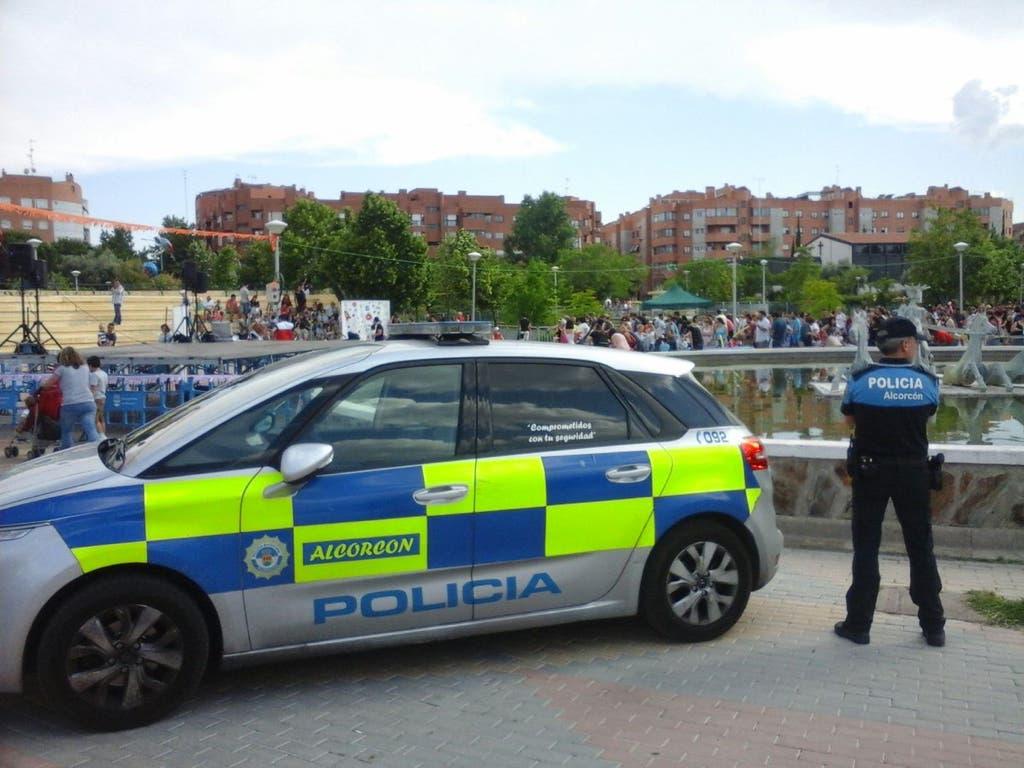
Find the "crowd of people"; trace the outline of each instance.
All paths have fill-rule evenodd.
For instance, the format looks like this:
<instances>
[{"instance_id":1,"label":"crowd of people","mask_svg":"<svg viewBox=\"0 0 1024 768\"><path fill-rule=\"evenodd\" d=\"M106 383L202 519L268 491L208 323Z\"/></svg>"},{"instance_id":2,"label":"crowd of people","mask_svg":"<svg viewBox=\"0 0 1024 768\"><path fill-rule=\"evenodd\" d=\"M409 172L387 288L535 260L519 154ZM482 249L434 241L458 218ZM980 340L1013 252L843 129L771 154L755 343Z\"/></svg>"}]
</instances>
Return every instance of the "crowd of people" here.
<instances>
[{"instance_id":1,"label":"crowd of people","mask_svg":"<svg viewBox=\"0 0 1024 768\"><path fill-rule=\"evenodd\" d=\"M841 346L856 342L850 337L851 317L840 307L834 311L817 316L797 311L739 313L735 318L729 313L690 315L680 312L646 314L628 311L616 321L606 314L582 318L563 317L552 331L555 342L608 346L644 352L744 347L764 348ZM988 343L1024 344L1024 315L1020 306L1006 305L972 307L964 312L958 311L952 302L923 309L922 324L933 345L957 345L966 343L965 331L967 320L976 313L985 312L993 329ZM877 330L884 321L896 313L882 306L867 309L870 346L874 345Z\"/></svg>"}]
</instances>

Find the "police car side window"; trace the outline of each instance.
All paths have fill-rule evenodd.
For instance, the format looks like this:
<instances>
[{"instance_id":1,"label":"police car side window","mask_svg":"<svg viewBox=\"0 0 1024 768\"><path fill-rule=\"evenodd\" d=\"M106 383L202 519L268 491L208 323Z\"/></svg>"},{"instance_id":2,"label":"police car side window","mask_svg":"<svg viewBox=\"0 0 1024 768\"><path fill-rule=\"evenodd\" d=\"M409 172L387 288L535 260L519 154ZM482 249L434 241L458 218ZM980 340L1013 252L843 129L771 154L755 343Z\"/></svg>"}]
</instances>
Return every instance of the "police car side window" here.
<instances>
[{"instance_id":1,"label":"police car side window","mask_svg":"<svg viewBox=\"0 0 1024 768\"><path fill-rule=\"evenodd\" d=\"M622 403L611 390L596 368L582 365L516 362L516 363L487 363L487 375L491 408L492 450L502 453L572 449L624 441L630 438L630 422L628 413Z\"/></svg>"},{"instance_id":2,"label":"police car side window","mask_svg":"<svg viewBox=\"0 0 1024 768\"><path fill-rule=\"evenodd\" d=\"M623 374L652 396L676 418L688 428L701 428L734 424L739 424L738 420L709 393L689 377L635 372L629 372Z\"/></svg>"},{"instance_id":3,"label":"police car side window","mask_svg":"<svg viewBox=\"0 0 1024 768\"><path fill-rule=\"evenodd\" d=\"M308 407L324 390L323 384L310 384L265 401L213 428L147 472L147 476L159 476L222 471L244 467L256 467L269 464L276 448L277 440L287 428L304 415Z\"/></svg>"},{"instance_id":4,"label":"police car side window","mask_svg":"<svg viewBox=\"0 0 1024 768\"><path fill-rule=\"evenodd\" d=\"M456 454L462 396L462 364L437 365L395 368L370 375L337 397L305 428L295 441L326 443L334 446L334 460L323 472L332 473L451 460Z\"/></svg>"}]
</instances>

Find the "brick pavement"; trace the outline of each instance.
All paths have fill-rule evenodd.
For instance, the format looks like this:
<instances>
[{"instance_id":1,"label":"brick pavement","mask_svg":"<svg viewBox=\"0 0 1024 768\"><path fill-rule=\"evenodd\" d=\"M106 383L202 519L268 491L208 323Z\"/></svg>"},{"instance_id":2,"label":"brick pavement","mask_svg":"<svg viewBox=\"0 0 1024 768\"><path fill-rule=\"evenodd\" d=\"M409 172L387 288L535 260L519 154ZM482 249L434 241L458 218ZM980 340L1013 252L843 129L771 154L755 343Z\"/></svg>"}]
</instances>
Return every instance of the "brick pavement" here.
<instances>
[{"instance_id":1,"label":"brick pavement","mask_svg":"<svg viewBox=\"0 0 1024 768\"><path fill-rule=\"evenodd\" d=\"M616 766L928 766L1024 766L1024 633L954 618L947 624L948 644L943 650L926 647L905 599L906 560L896 556L883 557L884 612L877 615L870 646L856 646L833 636L830 626L841 617L850 555L820 550L788 550L776 581L752 597L746 616L723 639L699 645L668 645L634 620L598 622L239 670L209 678L193 701L173 716L146 728L114 734L81 733L21 697L0 697L0 768L95 768L125 764L172 768L361 766L558 766L605 768ZM1024 597L1024 566L941 560L947 604L958 604L957 594L971 588L993 588L1009 597Z\"/></svg>"}]
</instances>

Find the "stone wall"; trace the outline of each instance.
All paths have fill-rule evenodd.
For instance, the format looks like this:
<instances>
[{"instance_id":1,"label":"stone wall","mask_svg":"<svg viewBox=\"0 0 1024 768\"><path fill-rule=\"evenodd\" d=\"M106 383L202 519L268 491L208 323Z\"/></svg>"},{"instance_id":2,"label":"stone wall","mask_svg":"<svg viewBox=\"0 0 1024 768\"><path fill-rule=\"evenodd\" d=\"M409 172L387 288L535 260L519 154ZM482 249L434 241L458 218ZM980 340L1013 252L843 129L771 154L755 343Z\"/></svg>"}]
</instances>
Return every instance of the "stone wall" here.
<instances>
[{"instance_id":1,"label":"stone wall","mask_svg":"<svg viewBox=\"0 0 1024 768\"><path fill-rule=\"evenodd\" d=\"M1005 530L1014 539L1024 532L1024 450L994 446L932 445L932 454L942 452L945 456L943 489L932 494L932 514L935 525L983 529ZM829 520L850 520L850 482L845 470L846 443L833 441L769 440L765 442L773 475L775 508L778 515Z\"/></svg>"}]
</instances>

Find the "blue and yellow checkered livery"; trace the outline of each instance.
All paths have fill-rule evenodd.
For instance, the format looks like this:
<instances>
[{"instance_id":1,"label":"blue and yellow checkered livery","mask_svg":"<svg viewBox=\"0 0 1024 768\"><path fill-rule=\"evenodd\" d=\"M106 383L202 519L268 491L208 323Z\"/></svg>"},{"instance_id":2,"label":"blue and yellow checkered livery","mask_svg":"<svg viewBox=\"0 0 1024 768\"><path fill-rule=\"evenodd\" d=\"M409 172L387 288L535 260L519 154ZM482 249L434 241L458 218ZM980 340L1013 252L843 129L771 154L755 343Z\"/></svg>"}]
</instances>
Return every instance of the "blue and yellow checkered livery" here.
<instances>
[{"instance_id":1,"label":"blue and yellow checkered livery","mask_svg":"<svg viewBox=\"0 0 1024 768\"><path fill-rule=\"evenodd\" d=\"M282 481L279 473L265 470L256 475L147 482L121 488L87 491L6 511L6 523L51 521L85 573L120 564L156 564L184 573L209 594L284 584L356 578L649 547L667 530L689 515L711 511L746 521L762 490L736 445L560 454L461 461L315 477L290 496L263 493ZM440 486L465 487L465 496L451 503L424 506L413 499L415 491ZM637 482L609 482L607 471L618 466L650 467L650 472Z\"/></svg>"}]
</instances>

